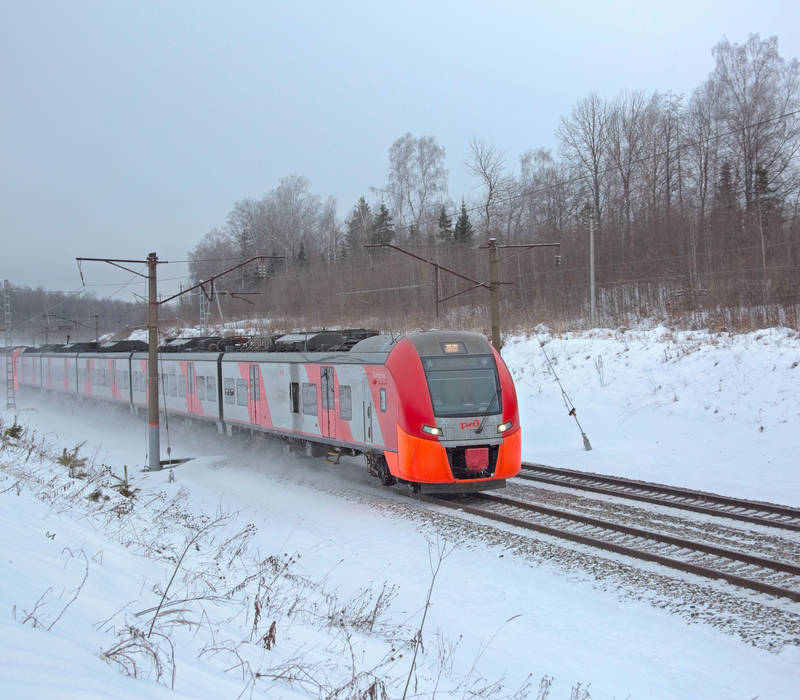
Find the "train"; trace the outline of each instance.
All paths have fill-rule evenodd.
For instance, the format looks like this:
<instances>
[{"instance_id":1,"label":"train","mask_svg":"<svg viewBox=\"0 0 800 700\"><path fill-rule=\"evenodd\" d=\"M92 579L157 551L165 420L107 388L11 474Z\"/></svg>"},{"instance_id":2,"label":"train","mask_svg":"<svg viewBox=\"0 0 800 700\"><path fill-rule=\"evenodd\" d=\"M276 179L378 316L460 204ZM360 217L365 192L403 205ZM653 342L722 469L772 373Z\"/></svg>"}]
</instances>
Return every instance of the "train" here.
<instances>
[{"instance_id":1,"label":"train","mask_svg":"<svg viewBox=\"0 0 800 700\"><path fill-rule=\"evenodd\" d=\"M337 463L341 455L364 455L369 472L387 486L404 483L416 492L459 493L498 488L521 470L521 433L516 393L512 377L500 355L484 336L475 332L434 330L395 335L357 329L285 334L262 342L233 338L175 339L159 347L158 360L160 410L170 416L184 416L216 425L220 432L250 431L283 439L293 449L302 449L310 456L324 456ZM17 348L13 353L13 381L19 390L33 389L129 406L135 412L146 410L148 395L148 355L143 342Z\"/></svg>"}]
</instances>

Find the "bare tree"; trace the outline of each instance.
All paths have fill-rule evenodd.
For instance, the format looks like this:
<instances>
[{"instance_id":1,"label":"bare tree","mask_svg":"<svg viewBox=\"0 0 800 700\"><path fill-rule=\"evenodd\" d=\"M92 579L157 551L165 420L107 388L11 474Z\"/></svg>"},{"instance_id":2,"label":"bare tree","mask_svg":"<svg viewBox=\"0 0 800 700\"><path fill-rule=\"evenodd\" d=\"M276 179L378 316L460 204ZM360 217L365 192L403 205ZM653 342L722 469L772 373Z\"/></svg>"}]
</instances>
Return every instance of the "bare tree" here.
<instances>
[{"instance_id":1,"label":"bare tree","mask_svg":"<svg viewBox=\"0 0 800 700\"><path fill-rule=\"evenodd\" d=\"M569 117L562 117L560 125L557 130L557 135L561 143L563 155L574 165L589 184L595 217L600 221L602 211L601 198L605 177L605 162L608 152L609 105L594 92L574 106Z\"/></svg>"},{"instance_id":2,"label":"bare tree","mask_svg":"<svg viewBox=\"0 0 800 700\"><path fill-rule=\"evenodd\" d=\"M497 204L497 199L503 184L505 163L505 157L502 152L480 140L473 138L470 142L470 157L466 164L467 171L479 179L484 189L484 199L482 209L484 231L489 237L492 232L492 217L493 211Z\"/></svg>"},{"instance_id":3,"label":"bare tree","mask_svg":"<svg viewBox=\"0 0 800 700\"><path fill-rule=\"evenodd\" d=\"M636 166L642 154L645 137L645 125L648 100L642 91L634 91L622 95L611 107L608 114L608 152L621 184L624 228L623 247L630 244L632 207L632 182Z\"/></svg>"},{"instance_id":4,"label":"bare tree","mask_svg":"<svg viewBox=\"0 0 800 700\"><path fill-rule=\"evenodd\" d=\"M245 260L253 256L261 247L265 213L262 202L248 198L236 202L227 219L227 231L240 260ZM241 288L246 289L250 287L252 271L243 266L239 272Z\"/></svg>"},{"instance_id":5,"label":"bare tree","mask_svg":"<svg viewBox=\"0 0 800 700\"><path fill-rule=\"evenodd\" d=\"M424 222L430 222L430 227L435 228L437 219L436 215L447 194L447 179L448 173L444 166L445 149L431 136L414 137L411 133L407 133L392 144L389 151L389 180L385 190L393 216L399 225L407 227L413 236L419 235Z\"/></svg>"},{"instance_id":6,"label":"bare tree","mask_svg":"<svg viewBox=\"0 0 800 700\"><path fill-rule=\"evenodd\" d=\"M321 237L319 229L319 222L323 207L319 196L311 193L309 180L303 176L291 175L281 179L278 187L265 195L262 201L264 212L264 225L261 233L265 242L272 247L277 246L289 260L297 260L301 246L306 253L321 248Z\"/></svg>"},{"instance_id":7,"label":"bare tree","mask_svg":"<svg viewBox=\"0 0 800 700\"><path fill-rule=\"evenodd\" d=\"M745 204L749 208L755 200L756 186L756 170L759 166L765 170L771 185L778 184L800 148L800 118L795 113L800 107L800 66L796 58L788 63L778 54L777 37L761 40L758 34L753 34L744 45L732 44L725 38L712 49L717 65L710 77L711 81L718 84L722 117L731 135L731 143L742 171L742 181Z\"/></svg>"},{"instance_id":8,"label":"bare tree","mask_svg":"<svg viewBox=\"0 0 800 700\"><path fill-rule=\"evenodd\" d=\"M234 260L238 257L238 253L230 236L226 232L219 229L211 229L189 253L189 268L191 279L195 282L210 278L228 267L232 266Z\"/></svg>"},{"instance_id":9,"label":"bare tree","mask_svg":"<svg viewBox=\"0 0 800 700\"><path fill-rule=\"evenodd\" d=\"M689 228L689 278L692 291L698 287L698 256L702 251L701 246L705 247L705 255L708 256L706 229L707 210L714 183L714 177L718 167L721 125L718 115L718 86L709 81L695 90L689 103L685 120L685 147L689 179L692 184L695 213L694 221Z\"/></svg>"}]
</instances>

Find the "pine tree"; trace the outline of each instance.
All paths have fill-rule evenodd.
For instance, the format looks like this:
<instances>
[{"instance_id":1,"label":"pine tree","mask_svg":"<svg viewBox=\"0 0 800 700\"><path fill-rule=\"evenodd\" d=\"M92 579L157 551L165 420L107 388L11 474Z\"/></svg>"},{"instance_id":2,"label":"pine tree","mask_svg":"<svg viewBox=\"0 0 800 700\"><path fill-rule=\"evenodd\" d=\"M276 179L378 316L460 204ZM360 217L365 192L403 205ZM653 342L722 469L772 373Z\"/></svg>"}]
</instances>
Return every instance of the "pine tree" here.
<instances>
[{"instance_id":1,"label":"pine tree","mask_svg":"<svg viewBox=\"0 0 800 700\"><path fill-rule=\"evenodd\" d=\"M776 193L776 189L770 184L768 173L764 166L758 165L755 169L755 176L754 189L755 191L757 211L760 216L763 229L766 233L772 226L780 225L781 211L781 202Z\"/></svg>"},{"instance_id":2,"label":"pine tree","mask_svg":"<svg viewBox=\"0 0 800 700\"><path fill-rule=\"evenodd\" d=\"M308 257L306 253L303 240L301 242L298 251L296 255L296 264L301 267L306 265L308 262Z\"/></svg>"},{"instance_id":3,"label":"pine tree","mask_svg":"<svg viewBox=\"0 0 800 700\"><path fill-rule=\"evenodd\" d=\"M271 255L276 257L270 258L267 264L267 270L268 276L272 276L276 272L278 268L284 262L277 258L278 254L274 246Z\"/></svg>"},{"instance_id":4,"label":"pine tree","mask_svg":"<svg viewBox=\"0 0 800 700\"><path fill-rule=\"evenodd\" d=\"M352 252L360 250L365 243L369 242L373 225L373 215L368 203L367 203L363 195L354 207L347 221L347 228L346 239L347 249Z\"/></svg>"},{"instance_id":5,"label":"pine tree","mask_svg":"<svg viewBox=\"0 0 800 700\"><path fill-rule=\"evenodd\" d=\"M456 244L464 246L470 245L472 241L473 230L465 204L464 200L462 198L461 212L456 222L454 230L454 240Z\"/></svg>"},{"instance_id":6,"label":"pine tree","mask_svg":"<svg viewBox=\"0 0 800 700\"><path fill-rule=\"evenodd\" d=\"M731 164L727 160L720 166L720 175L717 186L716 195L716 200L721 209L732 212L736 209L736 195Z\"/></svg>"},{"instance_id":7,"label":"pine tree","mask_svg":"<svg viewBox=\"0 0 800 700\"><path fill-rule=\"evenodd\" d=\"M387 244L391 242L395 234L391 214L386 206L382 202L378 213L374 220L371 231L370 242L374 244Z\"/></svg>"},{"instance_id":8,"label":"pine tree","mask_svg":"<svg viewBox=\"0 0 800 700\"><path fill-rule=\"evenodd\" d=\"M442 206L438 224L438 235L440 242L447 244L453 241L453 226L451 218L448 215L444 206Z\"/></svg>"}]
</instances>

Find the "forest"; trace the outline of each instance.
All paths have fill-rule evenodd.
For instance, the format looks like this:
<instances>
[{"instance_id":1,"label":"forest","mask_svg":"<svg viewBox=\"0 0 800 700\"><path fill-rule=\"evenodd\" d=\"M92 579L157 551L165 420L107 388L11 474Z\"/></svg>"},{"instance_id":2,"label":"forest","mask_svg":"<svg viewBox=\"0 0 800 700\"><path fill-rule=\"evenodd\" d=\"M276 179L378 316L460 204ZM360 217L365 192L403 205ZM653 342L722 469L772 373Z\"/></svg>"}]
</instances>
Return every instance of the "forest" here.
<instances>
[{"instance_id":1,"label":"forest","mask_svg":"<svg viewBox=\"0 0 800 700\"><path fill-rule=\"evenodd\" d=\"M740 45L723 39L712 48L715 69L688 95L630 90L616 96L586 95L559 119L554 149L532 148L515 158L480 138L472 139L461 165L477 185L471 197L450 192L444 149L433 135L403 134L388 147L387 182L368 188L341 219L337 200L314 193L308 177L290 173L261 197L236 200L220 225L201 236L189 255L190 287L256 256L269 256L223 276L192 296L183 296L165 316L189 325L218 325L221 320L252 318L273 330L350 326L398 329L435 326L489 330L489 239L497 240L503 331L544 323L554 328L632 325L642 318L690 327L747 328L781 325L800 329L800 63L781 57L777 38L753 35ZM130 329L145 322L143 305L83 296L57 298L42 289L14 289L15 318L28 320L34 342L83 338L117 328ZM58 317L45 318L40 310L58 308Z\"/></svg>"},{"instance_id":2,"label":"forest","mask_svg":"<svg viewBox=\"0 0 800 700\"><path fill-rule=\"evenodd\" d=\"M206 233L190 253L192 275L196 283L257 254L273 256L218 280L217 289L252 293L247 302L223 296L219 305L280 325L487 325L487 289L448 273L446 267L476 282L488 282L486 242L494 237L500 246L557 242L557 247L500 249L503 321L510 326L542 322L557 326L621 325L643 317L739 327L780 324L797 327L800 284L800 233L797 226L800 197L800 66L780 56L777 39L751 35L743 45L723 40L713 47L715 70L689 95L631 90L612 98L590 93L559 119L557 152L534 147L514 160L488 142L473 138L463 165L480 186L477 198L451 197L443 149L432 135L403 134L388 149L387 183L370 188L339 222L336 201L313 193L308 178L290 174L261 198L235 201L223 225ZM396 250L364 246L390 243L427 261L423 262Z\"/></svg>"}]
</instances>

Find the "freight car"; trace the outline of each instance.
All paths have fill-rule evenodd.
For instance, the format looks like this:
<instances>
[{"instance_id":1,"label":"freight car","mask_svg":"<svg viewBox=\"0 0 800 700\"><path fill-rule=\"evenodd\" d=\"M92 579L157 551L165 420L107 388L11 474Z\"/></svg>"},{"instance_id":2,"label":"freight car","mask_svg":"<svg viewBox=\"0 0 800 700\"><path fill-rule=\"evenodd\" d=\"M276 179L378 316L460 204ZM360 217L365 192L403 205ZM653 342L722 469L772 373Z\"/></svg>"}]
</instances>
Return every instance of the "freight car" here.
<instances>
[{"instance_id":1,"label":"freight car","mask_svg":"<svg viewBox=\"0 0 800 700\"><path fill-rule=\"evenodd\" d=\"M473 491L500 487L520 470L521 437L516 396L512 378L501 357L481 334L459 331L425 331L399 336L328 330L320 334L292 334L268 340L263 349L253 342L173 342L159 350L158 363L161 410L171 415L181 415L212 423L229 434L243 430L278 436L293 445L301 445L309 455L327 455L336 462L341 454L365 456L369 471L387 485L403 482L418 491ZM148 358L144 348L118 344L103 350L93 347L30 348L15 354L14 367L16 385L128 405L138 411L147 406Z\"/></svg>"}]
</instances>

